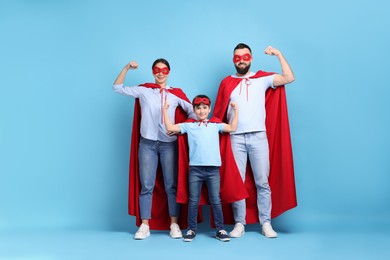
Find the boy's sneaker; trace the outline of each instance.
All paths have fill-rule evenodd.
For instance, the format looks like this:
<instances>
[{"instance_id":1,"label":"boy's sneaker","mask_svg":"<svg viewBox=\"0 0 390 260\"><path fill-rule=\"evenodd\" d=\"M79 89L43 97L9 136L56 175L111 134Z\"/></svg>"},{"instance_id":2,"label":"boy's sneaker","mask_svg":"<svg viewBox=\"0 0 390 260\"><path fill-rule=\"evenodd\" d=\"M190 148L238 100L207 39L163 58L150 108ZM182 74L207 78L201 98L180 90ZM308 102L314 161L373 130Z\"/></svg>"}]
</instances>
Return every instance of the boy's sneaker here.
<instances>
[{"instance_id":1,"label":"boy's sneaker","mask_svg":"<svg viewBox=\"0 0 390 260\"><path fill-rule=\"evenodd\" d=\"M262 234L267 237L270 238L276 238L277 236L277 234L273 229L270 223L268 222L267 222L262 225Z\"/></svg>"},{"instance_id":2,"label":"boy's sneaker","mask_svg":"<svg viewBox=\"0 0 390 260\"><path fill-rule=\"evenodd\" d=\"M235 225L233 230L229 233L230 237L234 238L238 238L242 236L242 234L243 236L245 232L245 228L244 225L238 222Z\"/></svg>"},{"instance_id":3,"label":"boy's sneaker","mask_svg":"<svg viewBox=\"0 0 390 260\"><path fill-rule=\"evenodd\" d=\"M142 223L139 228L137 232L135 234L134 239L138 240L142 240L148 237L149 235L150 237L150 233L149 226L147 225Z\"/></svg>"},{"instance_id":4,"label":"boy's sneaker","mask_svg":"<svg viewBox=\"0 0 390 260\"><path fill-rule=\"evenodd\" d=\"M226 242L230 241L230 239L226 231L224 230L219 230L218 232L217 230L216 237L217 239L221 241Z\"/></svg>"},{"instance_id":5,"label":"boy's sneaker","mask_svg":"<svg viewBox=\"0 0 390 260\"><path fill-rule=\"evenodd\" d=\"M182 238L182 233L178 224L174 223L173 222L170 226L170 234L171 238L175 239L180 238Z\"/></svg>"},{"instance_id":6,"label":"boy's sneaker","mask_svg":"<svg viewBox=\"0 0 390 260\"><path fill-rule=\"evenodd\" d=\"M188 230L186 234L183 237L183 241L187 242L191 242L196 236L196 233L192 230Z\"/></svg>"}]
</instances>

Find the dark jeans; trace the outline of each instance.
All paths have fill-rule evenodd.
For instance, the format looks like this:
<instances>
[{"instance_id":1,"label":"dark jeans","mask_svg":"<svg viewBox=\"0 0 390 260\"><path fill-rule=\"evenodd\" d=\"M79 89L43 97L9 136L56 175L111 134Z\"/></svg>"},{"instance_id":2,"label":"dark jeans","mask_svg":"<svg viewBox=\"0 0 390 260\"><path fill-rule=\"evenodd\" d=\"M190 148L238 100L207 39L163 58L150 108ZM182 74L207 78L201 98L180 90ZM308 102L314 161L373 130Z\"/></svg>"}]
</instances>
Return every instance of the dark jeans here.
<instances>
[{"instance_id":1,"label":"dark jeans","mask_svg":"<svg viewBox=\"0 0 390 260\"><path fill-rule=\"evenodd\" d=\"M215 225L218 231L224 229L223 224L223 216L221 203L220 196L220 175L218 166L190 166L189 175L189 194L188 217L188 224L190 229L196 232L197 226L197 217L198 209L200 198L202 185L205 181L208 190L209 198L213 213Z\"/></svg>"}]
</instances>

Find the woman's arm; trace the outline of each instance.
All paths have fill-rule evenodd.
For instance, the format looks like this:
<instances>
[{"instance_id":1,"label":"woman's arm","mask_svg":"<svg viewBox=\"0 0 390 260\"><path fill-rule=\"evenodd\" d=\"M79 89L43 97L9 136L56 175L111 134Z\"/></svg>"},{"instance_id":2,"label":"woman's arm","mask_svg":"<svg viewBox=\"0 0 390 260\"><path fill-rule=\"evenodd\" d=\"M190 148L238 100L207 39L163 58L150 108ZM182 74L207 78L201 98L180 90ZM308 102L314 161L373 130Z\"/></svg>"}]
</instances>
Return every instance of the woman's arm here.
<instances>
[{"instance_id":1,"label":"woman's arm","mask_svg":"<svg viewBox=\"0 0 390 260\"><path fill-rule=\"evenodd\" d=\"M132 61L125 65L125 66L119 74L116 79L114 83L115 85L122 84L123 84L128 71L131 69L135 70L136 69L138 68L138 65L136 61Z\"/></svg>"},{"instance_id":2,"label":"woman's arm","mask_svg":"<svg viewBox=\"0 0 390 260\"><path fill-rule=\"evenodd\" d=\"M113 90L117 93L128 96L131 96L137 98L139 94L137 90L138 90L138 88L130 87L125 87L123 84L128 71L128 70L132 69L134 70L138 68L138 66L137 62L133 61L132 61L125 66L119 74L115 81L113 86Z\"/></svg>"}]
</instances>

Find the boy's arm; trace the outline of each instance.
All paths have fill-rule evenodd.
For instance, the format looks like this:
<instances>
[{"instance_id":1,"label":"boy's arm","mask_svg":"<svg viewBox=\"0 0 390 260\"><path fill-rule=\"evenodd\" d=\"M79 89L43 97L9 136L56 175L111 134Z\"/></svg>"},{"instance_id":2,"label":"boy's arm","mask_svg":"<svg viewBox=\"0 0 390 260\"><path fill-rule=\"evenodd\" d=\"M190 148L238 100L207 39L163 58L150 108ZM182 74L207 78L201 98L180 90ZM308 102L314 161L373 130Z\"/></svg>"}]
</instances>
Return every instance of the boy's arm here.
<instances>
[{"instance_id":1,"label":"boy's arm","mask_svg":"<svg viewBox=\"0 0 390 260\"><path fill-rule=\"evenodd\" d=\"M178 124L173 124L170 119L168 114L169 102L165 102L163 111L164 121L165 127L168 132L172 132L179 133L181 132L180 127L179 128Z\"/></svg>"},{"instance_id":2,"label":"boy's arm","mask_svg":"<svg viewBox=\"0 0 390 260\"><path fill-rule=\"evenodd\" d=\"M235 102L231 102L230 105L233 109L234 113L232 121L231 120L230 124L224 124L223 132L232 132L236 131L237 127L238 119L238 106Z\"/></svg>"}]
</instances>

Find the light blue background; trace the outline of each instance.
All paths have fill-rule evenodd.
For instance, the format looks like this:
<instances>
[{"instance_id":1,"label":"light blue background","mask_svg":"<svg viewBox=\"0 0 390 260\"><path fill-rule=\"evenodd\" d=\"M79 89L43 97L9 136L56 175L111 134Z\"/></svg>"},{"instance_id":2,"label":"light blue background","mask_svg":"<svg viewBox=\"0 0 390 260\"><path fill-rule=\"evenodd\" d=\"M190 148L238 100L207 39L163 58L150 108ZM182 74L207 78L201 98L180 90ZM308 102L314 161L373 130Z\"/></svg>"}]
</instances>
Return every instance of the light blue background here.
<instances>
[{"instance_id":1,"label":"light blue background","mask_svg":"<svg viewBox=\"0 0 390 260\"><path fill-rule=\"evenodd\" d=\"M191 100L197 94L208 94L214 101L220 79L233 72L232 51L237 43L244 42L251 46L254 57L252 69L281 72L277 58L264 55L263 51L269 44L281 50L294 70L296 81L287 86L287 92L299 206L274 220L279 230L298 232L305 230L338 230L381 229L390 230L390 166L389 153L390 141L388 63L390 59L389 4L385 1L366 0L294 1L229 0L165 1L148 0L138 1L44 1L0 0L0 205L0 230L20 230L81 229L135 232L134 218L127 215L128 164L133 107L133 100L116 94L111 89L114 80L124 65L131 60L139 61L139 70L129 72L125 82L129 85L152 81L151 64L156 58L165 57L171 64L170 85L182 88Z\"/></svg>"}]
</instances>

